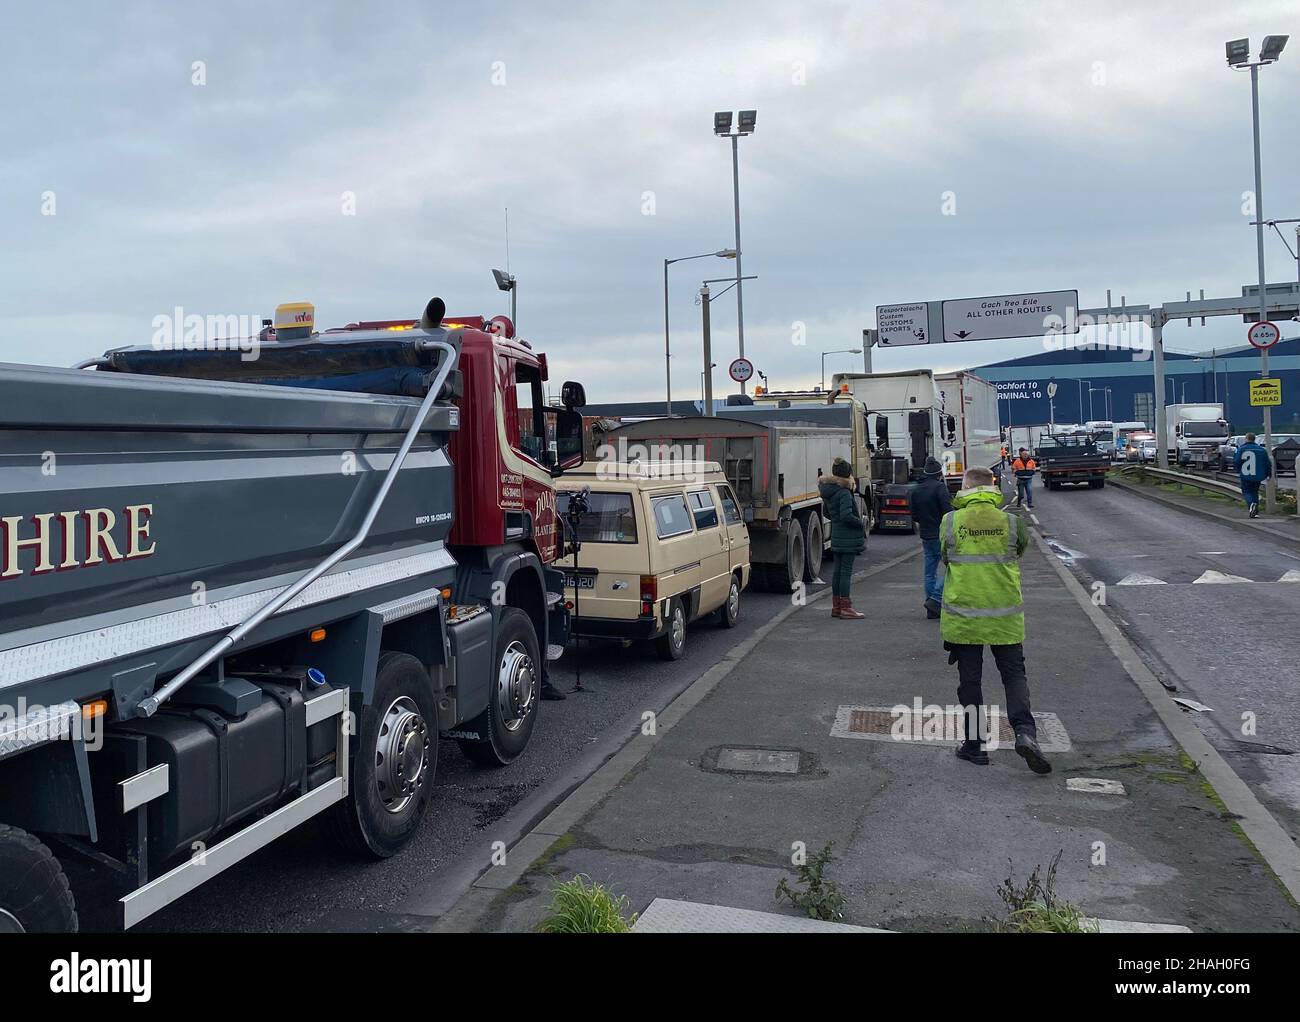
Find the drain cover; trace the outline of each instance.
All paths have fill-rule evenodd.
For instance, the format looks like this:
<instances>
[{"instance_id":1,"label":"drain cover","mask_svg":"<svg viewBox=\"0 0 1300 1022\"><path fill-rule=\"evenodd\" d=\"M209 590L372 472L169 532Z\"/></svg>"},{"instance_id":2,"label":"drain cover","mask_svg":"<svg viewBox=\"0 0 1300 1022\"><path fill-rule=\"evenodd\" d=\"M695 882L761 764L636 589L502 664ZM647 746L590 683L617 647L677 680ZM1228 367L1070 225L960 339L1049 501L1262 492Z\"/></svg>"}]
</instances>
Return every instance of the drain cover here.
<instances>
[{"instance_id":1,"label":"drain cover","mask_svg":"<svg viewBox=\"0 0 1300 1022\"><path fill-rule=\"evenodd\" d=\"M896 707L874 706L839 706L831 733L831 737L879 740L921 745L957 746L964 736L964 715L960 707L931 706L921 707L900 704ZM1034 712L1039 744L1044 752L1067 752L1071 747L1068 735L1056 714L1048 712ZM996 718L998 741L1003 748L1014 747L1015 735L1010 723L1000 712Z\"/></svg>"},{"instance_id":2,"label":"drain cover","mask_svg":"<svg viewBox=\"0 0 1300 1022\"><path fill-rule=\"evenodd\" d=\"M1067 779L1066 785L1067 790L1091 793L1126 796L1126 790L1123 784L1117 781L1099 778L1078 777Z\"/></svg>"},{"instance_id":3,"label":"drain cover","mask_svg":"<svg viewBox=\"0 0 1300 1022\"><path fill-rule=\"evenodd\" d=\"M766 773L798 774L800 765L800 754L796 751L788 751L765 749L723 747L717 752L716 769L728 771Z\"/></svg>"}]
</instances>

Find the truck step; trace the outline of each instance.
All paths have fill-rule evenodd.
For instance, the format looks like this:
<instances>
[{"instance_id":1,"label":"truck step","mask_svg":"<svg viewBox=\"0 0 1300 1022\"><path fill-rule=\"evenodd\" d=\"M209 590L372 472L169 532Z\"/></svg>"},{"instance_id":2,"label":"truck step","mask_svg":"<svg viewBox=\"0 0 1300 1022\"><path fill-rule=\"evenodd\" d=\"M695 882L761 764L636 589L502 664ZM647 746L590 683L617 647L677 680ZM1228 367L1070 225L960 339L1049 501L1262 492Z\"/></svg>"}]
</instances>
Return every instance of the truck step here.
<instances>
[{"instance_id":1,"label":"truck step","mask_svg":"<svg viewBox=\"0 0 1300 1022\"><path fill-rule=\"evenodd\" d=\"M563 594L555 592L548 591L546 595L547 603L548 608L552 608L563 599Z\"/></svg>"},{"instance_id":2,"label":"truck step","mask_svg":"<svg viewBox=\"0 0 1300 1022\"><path fill-rule=\"evenodd\" d=\"M565 647L559 644L548 644L546 654L547 662L559 660L563 655Z\"/></svg>"}]
</instances>

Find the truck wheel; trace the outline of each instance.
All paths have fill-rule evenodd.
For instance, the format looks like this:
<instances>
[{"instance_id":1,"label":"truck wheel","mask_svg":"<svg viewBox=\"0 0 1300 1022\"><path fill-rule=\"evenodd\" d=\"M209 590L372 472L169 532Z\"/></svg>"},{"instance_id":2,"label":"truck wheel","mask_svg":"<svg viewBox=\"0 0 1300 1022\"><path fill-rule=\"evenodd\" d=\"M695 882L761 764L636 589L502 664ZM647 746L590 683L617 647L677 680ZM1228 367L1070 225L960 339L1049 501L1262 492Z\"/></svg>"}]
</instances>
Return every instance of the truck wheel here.
<instances>
[{"instance_id":1,"label":"truck wheel","mask_svg":"<svg viewBox=\"0 0 1300 1022\"><path fill-rule=\"evenodd\" d=\"M786 555L783 563L769 566L768 581L774 590L788 594L794 589L795 585L803 581L805 568L805 551L803 530L797 521L792 521L787 531Z\"/></svg>"},{"instance_id":2,"label":"truck wheel","mask_svg":"<svg viewBox=\"0 0 1300 1022\"><path fill-rule=\"evenodd\" d=\"M379 654L373 700L363 711L357 753L353 756L348 798L329 812L328 827L331 838L346 851L365 857L385 859L399 851L418 829L428 808L437 754L437 709L428 673L419 660L408 654L386 651Z\"/></svg>"},{"instance_id":3,"label":"truck wheel","mask_svg":"<svg viewBox=\"0 0 1300 1022\"><path fill-rule=\"evenodd\" d=\"M726 600L719 610L719 623L724 628L733 628L738 624L740 606L741 580L739 574L733 574L730 579L728 592Z\"/></svg>"},{"instance_id":4,"label":"truck wheel","mask_svg":"<svg viewBox=\"0 0 1300 1022\"><path fill-rule=\"evenodd\" d=\"M805 563L802 577L805 583L811 584L820 582L820 572L825 550L822 518L818 510L815 509L805 517Z\"/></svg>"},{"instance_id":5,"label":"truck wheel","mask_svg":"<svg viewBox=\"0 0 1300 1022\"><path fill-rule=\"evenodd\" d=\"M30 932L57 933L71 933L78 931L78 918L68 880L57 860L43 843L23 830L0 824L0 934Z\"/></svg>"},{"instance_id":6,"label":"truck wheel","mask_svg":"<svg viewBox=\"0 0 1300 1022\"><path fill-rule=\"evenodd\" d=\"M676 661L683 657L686 644L686 615L685 606L681 598L674 598L670 601L666 616L665 633L655 641L656 650L660 658L666 661Z\"/></svg>"},{"instance_id":7,"label":"truck wheel","mask_svg":"<svg viewBox=\"0 0 1300 1022\"><path fill-rule=\"evenodd\" d=\"M488 736L485 740L458 739L461 749L468 758L479 765L497 767L508 765L522 753L528 744L535 723L542 678L542 663L537 636L531 618L519 608L507 607L501 611L496 648L495 668L489 705L471 727Z\"/></svg>"}]
</instances>

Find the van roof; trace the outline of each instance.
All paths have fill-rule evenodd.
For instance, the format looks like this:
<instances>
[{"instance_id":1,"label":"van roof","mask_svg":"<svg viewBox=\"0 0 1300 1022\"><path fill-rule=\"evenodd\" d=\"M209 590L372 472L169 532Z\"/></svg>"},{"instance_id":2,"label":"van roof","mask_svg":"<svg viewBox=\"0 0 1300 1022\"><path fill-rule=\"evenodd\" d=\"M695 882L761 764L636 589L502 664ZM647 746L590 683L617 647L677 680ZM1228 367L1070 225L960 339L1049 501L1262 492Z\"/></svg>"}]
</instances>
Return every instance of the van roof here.
<instances>
[{"instance_id":1,"label":"van roof","mask_svg":"<svg viewBox=\"0 0 1300 1022\"><path fill-rule=\"evenodd\" d=\"M582 477L584 482L631 484L647 487L697 484L701 482L726 481L719 464L711 461L675 461L617 462L601 461L585 463L577 469L566 471L565 477ZM561 480L558 488L566 488Z\"/></svg>"}]
</instances>

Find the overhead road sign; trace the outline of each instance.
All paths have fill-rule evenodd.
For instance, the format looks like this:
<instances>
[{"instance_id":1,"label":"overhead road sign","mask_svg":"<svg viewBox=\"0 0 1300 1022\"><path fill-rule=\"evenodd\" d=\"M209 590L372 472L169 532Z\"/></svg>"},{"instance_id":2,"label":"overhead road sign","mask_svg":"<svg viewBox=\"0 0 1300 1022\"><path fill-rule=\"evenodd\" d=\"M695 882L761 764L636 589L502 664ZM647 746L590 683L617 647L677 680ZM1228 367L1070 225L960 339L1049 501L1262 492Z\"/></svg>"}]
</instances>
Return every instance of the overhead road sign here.
<instances>
[{"instance_id":1,"label":"overhead road sign","mask_svg":"<svg viewBox=\"0 0 1300 1022\"><path fill-rule=\"evenodd\" d=\"M1078 332L1078 290L1069 290L951 300L942 302L943 341L948 342L986 340L1041 336L1053 334Z\"/></svg>"},{"instance_id":2,"label":"overhead road sign","mask_svg":"<svg viewBox=\"0 0 1300 1022\"><path fill-rule=\"evenodd\" d=\"M1300 282L1267 283L1265 293L1269 307L1269 315L1277 319L1290 320L1300 316ZM1254 310L1243 314L1243 321L1250 323L1259 322L1259 285L1242 285L1242 297L1254 300Z\"/></svg>"},{"instance_id":3,"label":"overhead road sign","mask_svg":"<svg viewBox=\"0 0 1300 1022\"><path fill-rule=\"evenodd\" d=\"M1251 407L1271 407L1280 406L1282 402L1281 380L1277 378L1258 378L1249 380L1249 402Z\"/></svg>"},{"instance_id":4,"label":"overhead road sign","mask_svg":"<svg viewBox=\"0 0 1300 1022\"><path fill-rule=\"evenodd\" d=\"M1275 324L1269 321L1260 321L1249 326L1247 333L1249 342L1257 348L1262 349L1270 348L1280 340L1281 331Z\"/></svg>"},{"instance_id":5,"label":"overhead road sign","mask_svg":"<svg viewBox=\"0 0 1300 1022\"><path fill-rule=\"evenodd\" d=\"M922 302L877 306L876 315L878 342L881 346L898 346L927 344L932 342L931 306L936 303Z\"/></svg>"}]
</instances>

